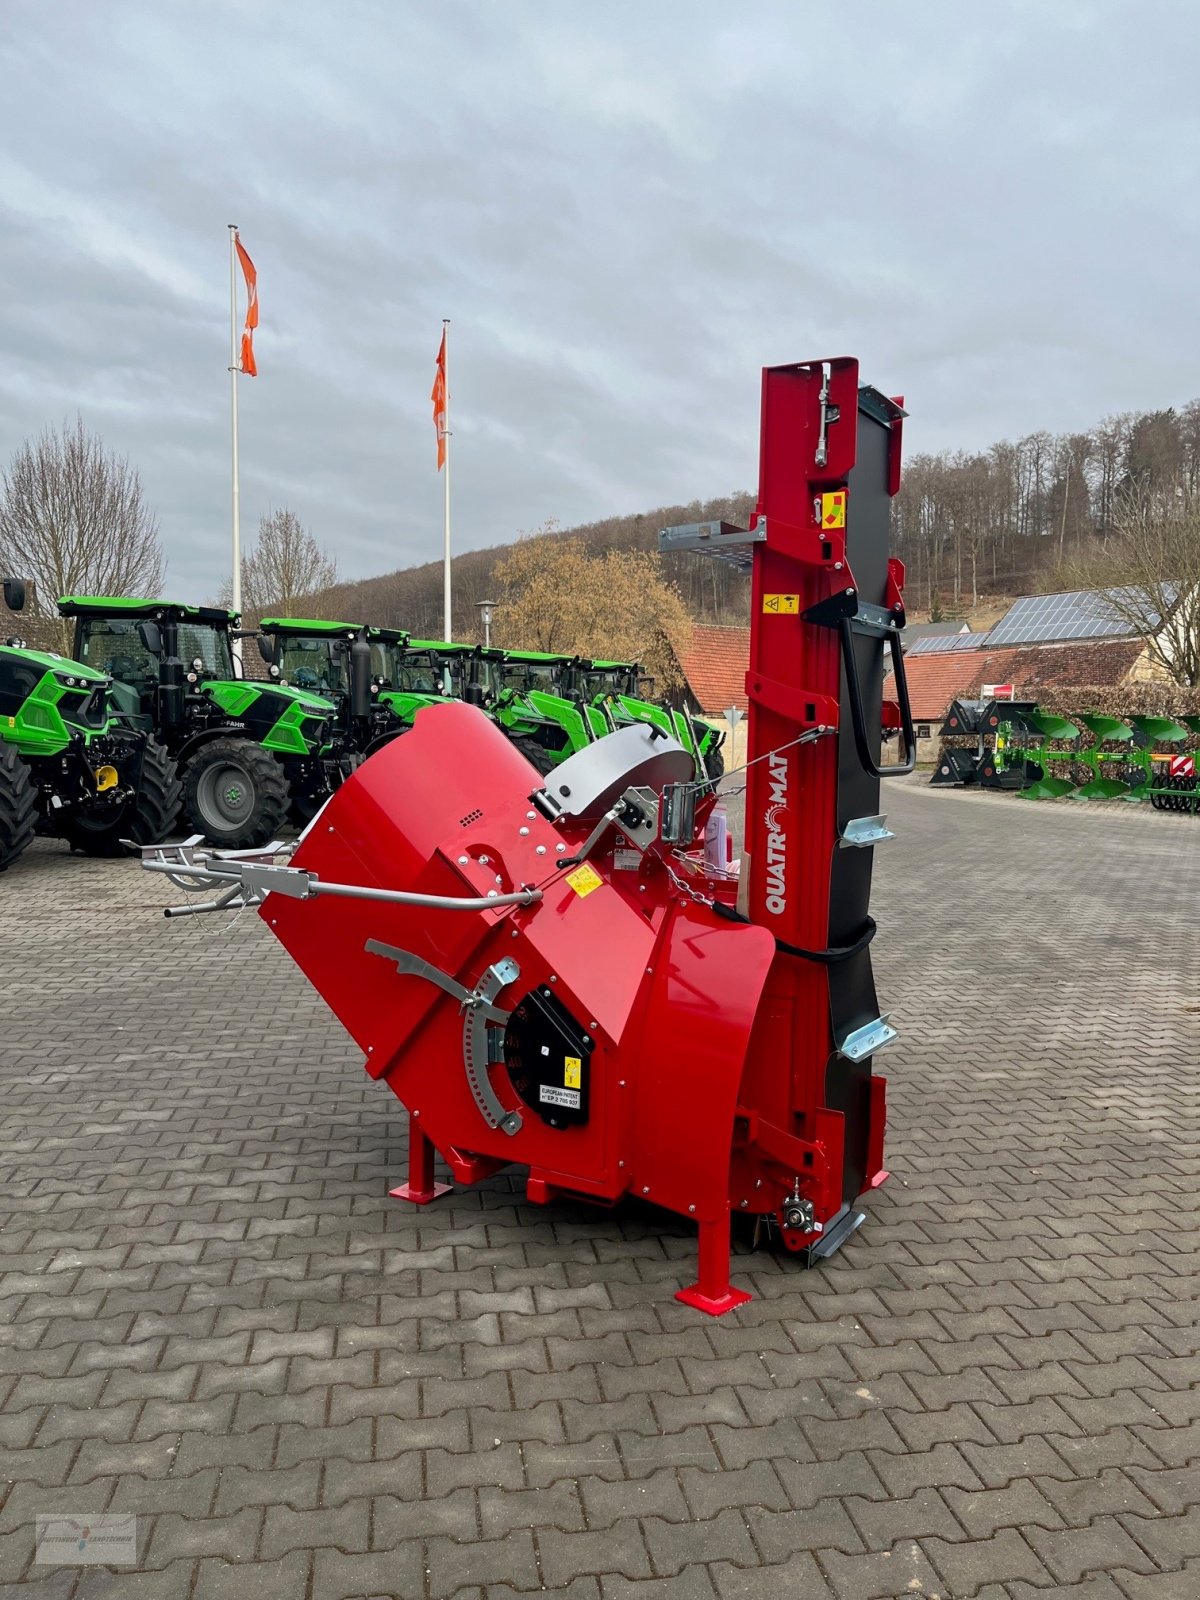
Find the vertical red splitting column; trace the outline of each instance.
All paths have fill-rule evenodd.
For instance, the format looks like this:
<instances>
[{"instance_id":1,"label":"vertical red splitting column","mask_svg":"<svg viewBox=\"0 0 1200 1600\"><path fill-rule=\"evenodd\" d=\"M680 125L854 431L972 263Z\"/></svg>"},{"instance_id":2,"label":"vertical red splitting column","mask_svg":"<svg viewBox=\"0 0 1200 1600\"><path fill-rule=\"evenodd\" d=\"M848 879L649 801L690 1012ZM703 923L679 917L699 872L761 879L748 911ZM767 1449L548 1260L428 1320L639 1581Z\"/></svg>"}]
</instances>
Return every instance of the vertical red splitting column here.
<instances>
[{"instance_id":1,"label":"vertical red splitting column","mask_svg":"<svg viewBox=\"0 0 1200 1600\"><path fill-rule=\"evenodd\" d=\"M750 857L748 914L782 941L808 949L827 947L830 923L830 862L837 843L838 737L826 737L797 747L791 743L821 725L837 727L841 667L837 631L804 621L805 610L852 582L845 554L847 481L857 453L858 363L852 357L763 369L758 523L766 522L766 542L755 547L747 692L749 703L746 851ZM801 960L777 960L761 1006L759 1032L762 1056L791 1063L790 1075L776 1069L757 1074L754 1101L778 1126L813 1138L813 1116L824 1099L825 1071L832 1047L827 967Z\"/></svg>"}]
</instances>

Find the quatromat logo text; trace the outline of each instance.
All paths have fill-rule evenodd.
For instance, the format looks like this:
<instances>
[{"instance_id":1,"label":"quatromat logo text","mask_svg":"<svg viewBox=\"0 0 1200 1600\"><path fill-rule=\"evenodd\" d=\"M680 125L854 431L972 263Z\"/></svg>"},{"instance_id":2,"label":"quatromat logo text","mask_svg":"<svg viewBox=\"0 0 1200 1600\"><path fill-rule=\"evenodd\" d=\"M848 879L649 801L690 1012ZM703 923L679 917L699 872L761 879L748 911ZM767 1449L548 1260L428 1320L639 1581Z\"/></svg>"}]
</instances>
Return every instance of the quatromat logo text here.
<instances>
[{"instance_id":1,"label":"quatromat logo text","mask_svg":"<svg viewBox=\"0 0 1200 1600\"><path fill-rule=\"evenodd\" d=\"M782 915L786 910L786 882L787 836L783 821L787 811L788 787L788 765L786 755L773 751L769 756L769 774L770 804L765 814L767 832L766 855L766 910L773 915Z\"/></svg>"}]
</instances>

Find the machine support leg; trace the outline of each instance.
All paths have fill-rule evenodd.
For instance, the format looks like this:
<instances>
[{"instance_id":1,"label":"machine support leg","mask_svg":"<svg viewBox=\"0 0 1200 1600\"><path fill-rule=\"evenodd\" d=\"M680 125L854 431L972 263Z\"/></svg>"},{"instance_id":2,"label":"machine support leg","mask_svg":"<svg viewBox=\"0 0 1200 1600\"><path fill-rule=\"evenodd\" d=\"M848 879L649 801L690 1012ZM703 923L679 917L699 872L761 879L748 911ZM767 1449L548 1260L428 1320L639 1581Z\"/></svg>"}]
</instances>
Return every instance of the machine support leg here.
<instances>
[{"instance_id":1,"label":"machine support leg","mask_svg":"<svg viewBox=\"0 0 1200 1600\"><path fill-rule=\"evenodd\" d=\"M428 1204L440 1196L451 1191L453 1185L436 1182L434 1176L434 1164L435 1150L433 1144L420 1128L418 1115L409 1113L409 1162L407 1182L389 1191L389 1197L406 1200L419 1205Z\"/></svg>"},{"instance_id":2,"label":"machine support leg","mask_svg":"<svg viewBox=\"0 0 1200 1600\"><path fill-rule=\"evenodd\" d=\"M730 1220L728 1213L716 1220L701 1222L699 1226L699 1245L698 1282L677 1292L675 1299L713 1316L721 1315L749 1301L752 1297L749 1293L733 1288L729 1282L730 1262Z\"/></svg>"}]
</instances>

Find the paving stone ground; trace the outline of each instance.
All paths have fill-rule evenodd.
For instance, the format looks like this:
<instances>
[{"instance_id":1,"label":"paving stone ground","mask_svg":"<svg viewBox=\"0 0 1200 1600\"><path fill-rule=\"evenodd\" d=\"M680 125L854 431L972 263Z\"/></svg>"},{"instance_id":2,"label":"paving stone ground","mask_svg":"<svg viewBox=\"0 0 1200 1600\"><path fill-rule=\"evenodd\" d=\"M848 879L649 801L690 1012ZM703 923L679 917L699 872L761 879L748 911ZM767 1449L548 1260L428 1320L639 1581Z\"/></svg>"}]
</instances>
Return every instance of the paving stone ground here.
<instances>
[{"instance_id":1,"label":"paving stone ground","mask_svg":"<svg viewBox=\"0 0 1200 1600\"><path fill-rule=\"evenodd\" d=\"M891 1179L842 1253L811 1274L765 1252L738 1254L733 1278L756 1298L725 1320L707 1320L670 1298L689 1273L694 1240L680 1222L646 1209L531 1208L507 1176L419 1211L385 1198L404 1166L403 1116L258 920L163 922L164 887L131 864L69 860L60 846L38 845L0 883L0 1268L0 1593L17 1597L483 1600L532 1592L588 1600L856 1600L913 1595L951 1600L1194 1600L1200 1593L1200 1319L1197 1315L1197 1079L1200 1066L1200 821L1131 810L958 794L904 782L886 794L897 842L877 854L877 977L903 1038L889 1054ZM138 1567L118 1571L33 1565L36 1514L137 1513Z\"/></svg>"}]
</instances>

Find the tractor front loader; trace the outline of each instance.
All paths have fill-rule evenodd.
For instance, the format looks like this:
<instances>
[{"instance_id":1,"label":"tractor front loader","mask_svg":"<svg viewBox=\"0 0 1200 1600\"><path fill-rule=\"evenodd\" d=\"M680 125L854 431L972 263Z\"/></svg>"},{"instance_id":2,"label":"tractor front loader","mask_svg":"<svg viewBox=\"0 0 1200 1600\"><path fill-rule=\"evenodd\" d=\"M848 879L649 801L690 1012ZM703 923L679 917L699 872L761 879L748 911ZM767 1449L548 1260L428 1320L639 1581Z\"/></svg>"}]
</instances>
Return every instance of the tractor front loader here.
<instances>
[{"instance_id":1,"label":"tractor front loader","mask_svg":"<svg viewBox=\"0 0 1200 1600\"><path fill-rule=\"evenodd\" d=\"M31 649L15 637L0 644L0 871L10 865L38 833L64 839L74 851L95 856L114 856L167 837L178 811L180 791L174 760L147 731L128 729L114 711L111 680L103 673L56 654ZM11 611L23 610L27 587L18 579L3 581L5 602Z\"/></svg>"},{"instance_id":2,"label":"tractor front loader","mask_svg":"<svg viewBox=\"0 0 1200 1600\"><path fill-rule=\"evenodd\" d=\"M331 701L297 688L235 677L230 635L237 616L221 608L195 607L165 600L67 596L59 601L59 613L75 621L74 659L112 676L117 707L127 725L153 734L177 762L183 787L183 807L189 830L226 849L257 847L273 839L292 809L324 798L327 792L325 768L335 708Z\"/></svg>"},{"instance_id":3,"label":"tractor front loader","mask_svg":"<svg viewBox=\"0 0 1200 1600\"><path fill-rule=\"evenodd\" d=\"M878 813L880 778L913 770L915 743L901 651L903 566L888 557L891 499L899 485L901 405L858 383L858 362L842 357L764 371L759 498L751 529L712 523L662 532L664 549L716 553L753 571L744 912L730 904L704 852L713 788L679 740L641 721L612 731L541 774L476 705L433 705L343 784L286 865L277 854L253 859L164 850L146 862L184 887L212 887L215 897L192 911L252 902L364 1051L366 1071L409 1109L408 1178L395 1194L418 1206L436 1201L435 1151L457 1184L476 1183L511 1165L526 1169L525 1194L536 1205L564 1195L606 1206L626 1197L667 1209L699 1228L699 1272L677 1298L709 1314L727 1313L750 1297L730 1282L731 1222L741 1217L807 1262L836 1250L865 1218L858 1200L884 1180L885 1087L871 1060L896 1034L878 1004L871 967L869 902L874 847L892 837ZM884 712L903 732L905 759L886 767L880 760ZM894 661L898 707L884 708L883 654Z\"/></svg>"}]
</instances>

